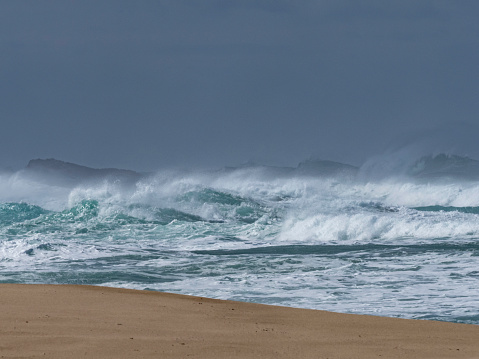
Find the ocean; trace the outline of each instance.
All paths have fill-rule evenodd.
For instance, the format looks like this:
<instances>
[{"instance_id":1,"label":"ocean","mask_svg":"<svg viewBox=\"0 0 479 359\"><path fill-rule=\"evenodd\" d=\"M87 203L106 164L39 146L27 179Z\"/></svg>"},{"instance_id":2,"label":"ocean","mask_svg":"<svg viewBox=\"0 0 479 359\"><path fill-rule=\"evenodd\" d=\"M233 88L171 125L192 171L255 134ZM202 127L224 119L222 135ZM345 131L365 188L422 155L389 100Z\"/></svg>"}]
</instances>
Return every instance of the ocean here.
<instances>
[{"instance_id":1,"label":"ocean","mask_svg":"<svg viewBox=\"0 0 479 359\"><path fill-rule=\"evenodd\" d=\"M479 162L470 158L443 154L424 156L405 165L393 167L388 161L371 161L359 168L331 161L307 160L294 167L277 167L254 164L210 170L166 170L143 174L126 170L106 169L98 170L56 160L32 160L24 170L0 172L0 283L84 284L170 292L198 296L349 313L479 324Z\"/></svg>"}]
</instances>

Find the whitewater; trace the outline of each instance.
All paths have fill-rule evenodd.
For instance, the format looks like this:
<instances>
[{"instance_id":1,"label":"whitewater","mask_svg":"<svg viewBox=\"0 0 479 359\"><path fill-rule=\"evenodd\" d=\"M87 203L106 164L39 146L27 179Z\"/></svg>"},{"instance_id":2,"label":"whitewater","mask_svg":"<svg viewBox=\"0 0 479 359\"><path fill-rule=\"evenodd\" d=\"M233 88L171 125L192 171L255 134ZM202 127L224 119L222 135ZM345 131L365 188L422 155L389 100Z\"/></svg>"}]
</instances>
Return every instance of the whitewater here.
<instances>
[{"instance_id":1,"label":"whitewater","mask_svg":"<svg viewBox=\"0 0 479 359\"><path fill-rule=\"evenodd\" d=\"M392 169L388 161L371 161L360 168L330 161L308 160L295 167L276 167L251 164L206 171L166 170L144 174L126 170L106 169L99 170L55 160L32 160L24 170L0 172L0 283L22 283L85 284L171 292L199 296L341 312L479 324L479 162L466 157L439 154L422 157Z\"/></svg>"}]
</instances>

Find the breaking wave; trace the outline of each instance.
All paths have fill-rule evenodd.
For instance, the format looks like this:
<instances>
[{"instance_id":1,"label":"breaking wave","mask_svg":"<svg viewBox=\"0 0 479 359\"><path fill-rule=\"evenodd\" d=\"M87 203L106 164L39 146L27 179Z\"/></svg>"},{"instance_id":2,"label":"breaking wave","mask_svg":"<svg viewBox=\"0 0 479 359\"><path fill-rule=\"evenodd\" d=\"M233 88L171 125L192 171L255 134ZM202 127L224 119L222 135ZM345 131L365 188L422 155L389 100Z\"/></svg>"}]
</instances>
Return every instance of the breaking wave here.
<instances>
[{"instance_id":1,"label":"breaking wave","mask_svg":"<svg viewBox=\"0 0 479 359\"><path fill-rule=\"evenodd\" d=\"M34 160L22 171L0 174L0 281L14 282L98 284L143 289L161 290L223 298L351 312L471 322L469 314L473 304L472 294L477 286L477 267L479 255L479 163L469 158L440 154L435 156L421 156L405 165L384 167L384 161L369 162L360 168L329 161L306 161L295 167L278 167L249 165L212 171L164 171L146 174L114 169L98 170L54 160ZM452 302L456 306L454 312L447 309Z\"/></svg>"}]
</instances>

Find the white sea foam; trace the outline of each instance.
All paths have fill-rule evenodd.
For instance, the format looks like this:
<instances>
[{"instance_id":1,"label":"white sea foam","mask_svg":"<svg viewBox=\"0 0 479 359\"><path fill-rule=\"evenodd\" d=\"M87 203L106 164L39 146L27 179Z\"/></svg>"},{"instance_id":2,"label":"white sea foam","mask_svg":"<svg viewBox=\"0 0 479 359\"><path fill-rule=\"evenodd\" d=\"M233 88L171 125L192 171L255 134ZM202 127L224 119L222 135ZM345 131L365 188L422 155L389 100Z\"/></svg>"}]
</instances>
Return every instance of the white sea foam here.
<instances>
[{"instance_id":1,"label":"white sea foam","mask_svg":"<svg viewBox=\"0 0 479 359\"><path fill-rule=\"evenodd\" d=\"M105 178L83 181L57 181L49 173L48 181L23 172L0 174L0 210L3 216L0 225L0 281L100 284L141 289L146 288L222 298L350 312L476 322L470 311L478 309L476 300L479 257L479 181L446 178L426 179L412 176L366 177L352 178L350 168L347 176L312 176L319 167L309 163L307 170L250 167L213 172L158 172L125 184L121 180Z\"/></svg>"}]
</instances>

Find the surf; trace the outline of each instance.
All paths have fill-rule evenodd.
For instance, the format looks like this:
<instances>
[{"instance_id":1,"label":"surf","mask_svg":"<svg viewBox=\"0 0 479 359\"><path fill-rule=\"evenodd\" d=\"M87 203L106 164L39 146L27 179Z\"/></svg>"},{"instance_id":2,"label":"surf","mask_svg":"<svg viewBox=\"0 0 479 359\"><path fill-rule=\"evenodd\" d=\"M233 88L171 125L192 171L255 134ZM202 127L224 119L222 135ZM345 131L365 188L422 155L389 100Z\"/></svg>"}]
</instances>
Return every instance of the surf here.
<instances>
[{"instance_id":1,"label":"surf","mask_svg":"<svg viewBox=\"0 0 479 359\"><path fill-rule=\"evenodd\" d=\"M479 235L479 180L474 177L477 161L468 158L441 154L420 157L409 161L409 165L391 165L386 173L377 160L360 167L323 160L307 160L294 167L279 167L254 164L210 170L168 170L146 173L115 169L95 169L55 160L35 160L20 171L0 173L0 281L26 283L73 283L168 291L219 298L359 313L474 322L469 313L476 284ZM448 309L453 302L456 309L453 313Z\"/></svg>"}]
</instances>

